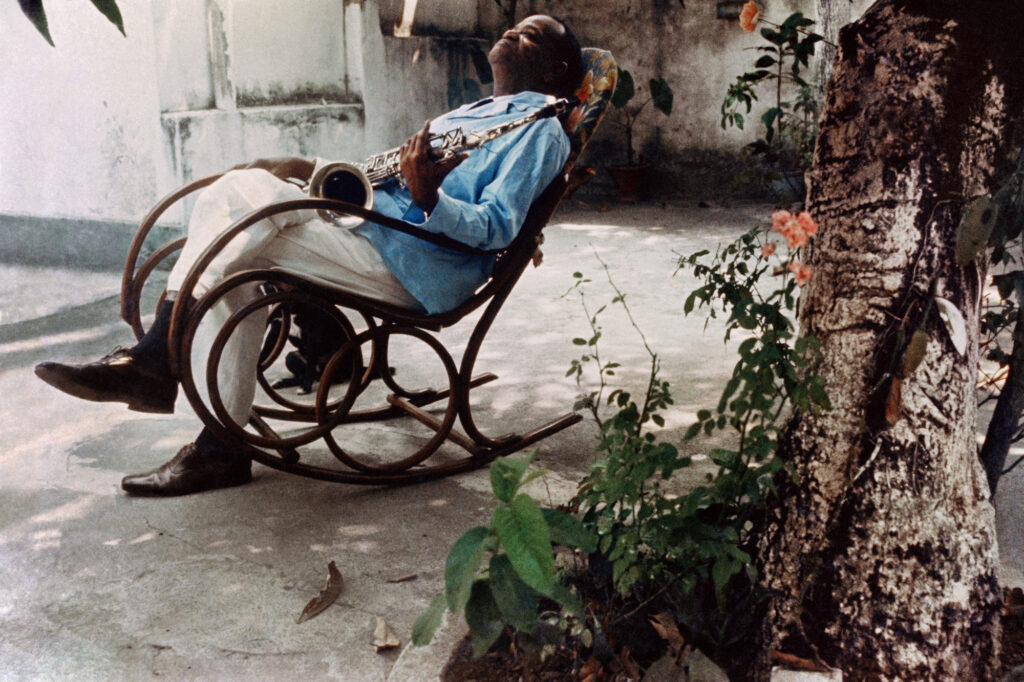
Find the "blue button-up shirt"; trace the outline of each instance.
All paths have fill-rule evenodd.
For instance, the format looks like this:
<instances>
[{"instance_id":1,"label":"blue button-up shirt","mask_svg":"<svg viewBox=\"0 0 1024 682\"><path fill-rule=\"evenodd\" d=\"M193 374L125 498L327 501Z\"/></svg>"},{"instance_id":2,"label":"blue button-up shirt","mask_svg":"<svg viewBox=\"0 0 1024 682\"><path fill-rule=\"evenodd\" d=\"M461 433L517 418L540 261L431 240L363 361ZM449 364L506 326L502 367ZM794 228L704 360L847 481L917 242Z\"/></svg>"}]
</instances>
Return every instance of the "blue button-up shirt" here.
<instances>
[{"instance_id":1,"label":"blue button-up shirt","mask_svg":"<svg viewBox=\"0 0 1024 682\"><path fill-rule=\"evenodd\" d=\"M438 203L429 216L413 203L409 192L392 181L374 191L374 210L482 249L500 249L511 243L521 227L530 206L563 167L569 155L569 140L556 118L538 120L483 145L446 176L438 192ZM469 298L490 275L496 257L456 253L406 234L366 222L355 229L369 239L401 284L432 314L450 310ZM523 92L468 104L430 122L431 133L442 133L460 127L466 132L484 129L522 116L547 104L544 94Z\"/></svg>"}]
</instances>

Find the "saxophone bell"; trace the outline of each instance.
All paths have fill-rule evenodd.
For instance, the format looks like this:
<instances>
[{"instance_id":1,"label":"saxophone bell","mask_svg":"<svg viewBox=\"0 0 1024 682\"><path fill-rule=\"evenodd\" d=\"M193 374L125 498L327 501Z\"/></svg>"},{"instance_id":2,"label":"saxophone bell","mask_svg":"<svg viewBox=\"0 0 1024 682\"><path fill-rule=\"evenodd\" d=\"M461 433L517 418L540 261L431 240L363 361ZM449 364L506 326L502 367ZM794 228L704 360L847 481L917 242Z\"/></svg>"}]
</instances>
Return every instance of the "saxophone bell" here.
<instances>
[{"instance_id":1,"label":"saxophone bell","mask_svg":"<svg viewBox=\"0 0 1024 682\"><path fill-rule=\"evenodd\" d=\"M366 174L356 165L342 161L326 163L314 173L309 182L308 193L312 198L323 198L347 202L371 210L373 206L373 188ZM358 225L363 219L357 216L341 214L334 211L322 209L317 211L321 218L338 226L349 228Z\"/></svg>"}]
</instances>

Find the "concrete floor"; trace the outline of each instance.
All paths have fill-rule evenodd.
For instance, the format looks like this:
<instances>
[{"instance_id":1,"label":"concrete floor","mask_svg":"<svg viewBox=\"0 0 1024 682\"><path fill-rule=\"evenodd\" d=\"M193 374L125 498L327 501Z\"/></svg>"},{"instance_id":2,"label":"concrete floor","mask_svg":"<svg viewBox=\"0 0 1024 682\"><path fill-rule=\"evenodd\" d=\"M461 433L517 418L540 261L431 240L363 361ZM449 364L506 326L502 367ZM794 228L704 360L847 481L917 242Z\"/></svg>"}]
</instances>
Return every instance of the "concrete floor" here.
<instances>
[{"instance_id":1,"label":"concrete floor","mask_svg":"<svg viewBox=\"0 0 1024 682\"><path fill-rule=\"evenodd\" d=\"M0 411L4 446L0 452L0 561L5 573L0 598L0 679L138 680L154 677L177 680L294 679L385 680L400 650L377 653L371 643L376 618L382 615L406 644L414 620L443 585L443 561L453 541L467 529L487 520L491 507L487 470L403 488L365 488L305 480L256 465L254 482L247 486L174 499L131 499L118 490L122 475L158 466L198 432L197 422L183 397L174 416L137 415L116 405L81 402L47 387L32 375L32 365L44 360L85 361L131 341L127 328L116 320L119 273L94 273L0 265ZM676 256L714 245L767 218L768 207L699 208L682 205L597 208L569 201L548 228L544 266L526 273L485 342L478 367L502 378L478 391L480 422L499 433L531 426L570 409L579 389L564 373L580 351L570 340L589 332L579 298L567 293L578 270L594 280L586 292L589 305L606 304L613 296L596 255L608 264L673 387L677 404L666 415L665 437L678 441L698 409L712 406L732 366L732 348L723 345L719 328L682 315L682 301L694 284L684 272L675 273ZM536 497L555 504L567 498L592 459L596 427L586 421L541 443L538 460L550 473L532 485ZM1024 478L1020 469L1001 484L997 507L1006 582L1023 583L1024 551L1019 504ZM603 313L602 355L624 365L619 379L627 389L642 390L647 361L641 344L619 309ZM327 564L333 559L346 579L341 599L319 616L297 626L295 618L324 585ZM405 423L361 427L356 439L377 442L404 437ZM469 330L445 331L449 344L461 344ZM714 444L696 442L683 445L698 456ZM687 475L698 478L709 466L701 462ZM419 370L397 366L400 377Z\"/></svg>"}]
</instances>

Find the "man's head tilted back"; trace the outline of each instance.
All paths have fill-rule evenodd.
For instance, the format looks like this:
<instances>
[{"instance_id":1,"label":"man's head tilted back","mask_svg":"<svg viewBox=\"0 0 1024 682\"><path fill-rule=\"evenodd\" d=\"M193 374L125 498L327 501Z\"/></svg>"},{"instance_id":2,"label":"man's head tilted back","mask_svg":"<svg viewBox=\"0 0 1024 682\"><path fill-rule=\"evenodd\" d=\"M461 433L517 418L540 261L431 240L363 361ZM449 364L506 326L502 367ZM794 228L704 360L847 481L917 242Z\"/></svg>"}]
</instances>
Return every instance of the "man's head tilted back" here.
<instances>
[{"instance_id":1,"label":"man's head tilted back","mask_svg":"<svg viewBox=\"0 0 1024 682\"><path fill-rule=\"evenodd\" d=\"M495 78L494 95L504 95L528 90L564 97L572 97L583 76L582 58L579 44L575 36L565 23L558 19L545 15L533 15L521 21L514 27L506 31L490 51L489 58Z\"/></svg>"}]
</instances>

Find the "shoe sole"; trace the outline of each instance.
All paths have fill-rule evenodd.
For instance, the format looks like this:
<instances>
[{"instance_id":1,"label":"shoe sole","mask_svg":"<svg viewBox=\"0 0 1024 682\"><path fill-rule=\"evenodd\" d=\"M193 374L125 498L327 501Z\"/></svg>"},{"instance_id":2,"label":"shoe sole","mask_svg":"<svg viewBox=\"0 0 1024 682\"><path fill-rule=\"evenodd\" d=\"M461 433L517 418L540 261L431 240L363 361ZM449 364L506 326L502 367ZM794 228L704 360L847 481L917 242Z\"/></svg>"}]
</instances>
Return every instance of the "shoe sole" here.
<instances>
[{"instance_id":1,"label":"shoe sole","mask_svg":"<svg viewBox=\"0 0 1024 682\"><path fill-rule=\"evenodd\" d=\"M177 388L175 384L173 395L158 397L150 395L131 394L125 395L113 395L90 386L69 380L66 376L52 372L47 362L34 367L36 376L53 387L67 394L77 398L95 402L117 402L126 403L129 409L136 412L162 414L173 414L177 393Z\"/></svg>"}]
</instances>

